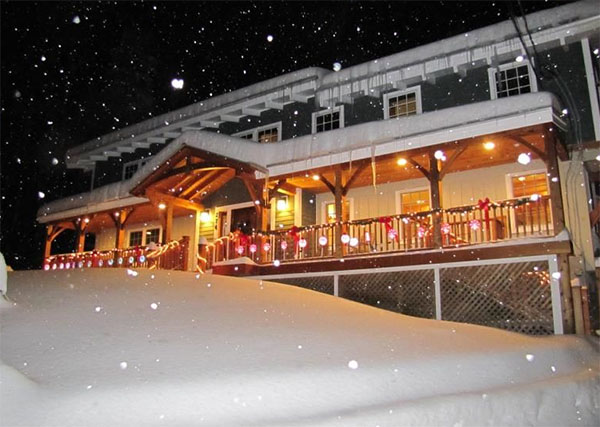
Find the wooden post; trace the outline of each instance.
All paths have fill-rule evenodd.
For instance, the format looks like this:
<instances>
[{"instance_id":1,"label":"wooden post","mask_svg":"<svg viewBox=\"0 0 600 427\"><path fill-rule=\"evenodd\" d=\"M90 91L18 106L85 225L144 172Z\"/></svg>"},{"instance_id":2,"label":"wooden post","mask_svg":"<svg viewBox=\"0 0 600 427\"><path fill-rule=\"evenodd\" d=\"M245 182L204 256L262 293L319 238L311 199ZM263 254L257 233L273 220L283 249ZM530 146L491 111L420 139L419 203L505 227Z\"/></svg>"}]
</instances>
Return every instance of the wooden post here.
<instances>
[{"instance_id":1,"label":"wooden post","mask_svg":"<svg viewBox=\"0 0 600 427\"><path fill-rule=\"evenodd\" d=\"M434 247L438 248L442 246L441 223L441 218L440 211L441 207L440 186L440 172L437 160L433 151L429 151L429 159L430 169L428 178L429 178L431 197L431 208L434 212L432 215L433 239Z\"/></svg>"},{"instance_id":2,"label":"wooden post","mask_svg":"<svg viewBox=\"0 0 600 427\"><path fill-rule=\"evenodd\" d=\"M62 232L67 228L60 226L57 224L50 224L46 226L46 237L44 247L44 261L51 255L51 246L54 239Z\"/></svg>"},{"instance_id":3,"label":"wooden post","mask_svg":"<svg viewBox=\"0 0 600 427\"><path fill-rule=\"evenodd\" d=\"M80 219L73 221L74 226L77 233L76 244L76 252L79 253L84 251L85 239L85 230L90 220L86 218L84 220Z\"/></svg>"},{"instance_id":4,"label":"wooden post","mask_svg":"<svg viewBox=\"0 0 600 427\"><path fill-rule=\"evenodd\" d=\"M549 182L549 187L551 211L553 227L555 235L561 232L565 226L565 222L561 191L561 187L558 162L557 153L557 138L554 131L553 133L547 130L544 133L544 138L546 157L546 163Z\"/></svg>"},{"instance_id":5,"label":"wooden post","mask_svg":"<svg viewBox=\"0 0 600 427\"><path fill-rule=\"evenodd\" d=\"M165 243L171 242L172 238L173 216L173 205L172 203L168 203L166 211L166 218L165 239Z\"/></svg>"},{"instance_id":6,"label":"wooden post","mask_svg":"<svg viewBox=\"0 0 600 427\"><path fill-rule=\"evenodd\" d=\"M345 198L343 190L342 173L342 169L340 164L336 164L334 170L334 190L335 204L336 222L338 223L335 228L336 232L335 235L336 255L341 256L345 255L346 251L345 245L341 243L341 236L346 231L344 226L341 224L345 219Z\"/></svg>"},{"instance_id":7,"label":"wooden post","mask_svg":"<svg viewBox=\"0 0 600 427\"><path fill-rule=\"evenodd\" d=\"M130 217L134 210L133 208L129 209L124 209L114 214L109 214L114 223L116 228L115 241L115 249L123 249L125 242L125 225L127 221Z\"/></svg>"}]
</instances>

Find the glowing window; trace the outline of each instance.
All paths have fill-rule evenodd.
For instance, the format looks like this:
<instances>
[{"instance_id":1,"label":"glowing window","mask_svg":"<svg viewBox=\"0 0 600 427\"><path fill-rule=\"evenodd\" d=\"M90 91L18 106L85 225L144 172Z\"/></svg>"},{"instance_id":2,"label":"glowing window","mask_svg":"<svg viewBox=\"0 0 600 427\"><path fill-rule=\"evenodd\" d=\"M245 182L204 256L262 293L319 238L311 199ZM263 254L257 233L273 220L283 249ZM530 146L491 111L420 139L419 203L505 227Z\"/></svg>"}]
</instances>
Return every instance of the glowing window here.
<instances>
[{"instance_id":1,"label":"glowing window","mask_svg":"<svg viewBox=\"0 0 600 427\"><path fill-rule=\"evenodd\" d=\"M402 193L401 196L401 213L412 213L430 211L429 191L425 189L426 190L420 190Z\"/></svg>"}]
</instances>

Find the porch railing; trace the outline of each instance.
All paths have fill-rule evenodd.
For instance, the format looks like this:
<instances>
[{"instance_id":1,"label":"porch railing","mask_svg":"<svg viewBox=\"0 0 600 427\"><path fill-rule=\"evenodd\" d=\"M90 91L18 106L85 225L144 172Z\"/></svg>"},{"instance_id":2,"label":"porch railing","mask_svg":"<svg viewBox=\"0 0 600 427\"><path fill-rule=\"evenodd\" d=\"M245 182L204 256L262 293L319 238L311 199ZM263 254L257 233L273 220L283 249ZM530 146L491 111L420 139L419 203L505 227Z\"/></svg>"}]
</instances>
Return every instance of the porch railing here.
<instances>
[{"instance_id":1,"label":"porch railing","mask_svg":"<svg viewBox=\"0 0 600 427\"><path fill-rule=\"evenodd\" d=\"M151 248L145 247L140 247L121 249L114 249L102 251L92 251L54 255L47 258L44 263L44 270L79 268L138 268L143 267L153 269L187 270L189 243L189 237L184 237L180 240L171 242Z\"/></svg>"},{"instance_id":2,"label":"porch railing","mask_svg":"<svg viewBox=\"0 0 600 427\"><path fill-rule=\"evenodd\" d=\"M439 210L397 215L336 223L292 228L287 230L277 230L246 235L232 234L217 240L207 247L205 268L209 268L214 263L247 256L256 263L273 263L320 258L346 257L367 254L434 249L434 215L438 215L442 247L455 247L504 241L528 237L552 236L554 232L552 222L549 196L534 196L530 198L513 199L496 202L482 201L475 205L462 206Z\"/></svg>"}]
</instances>

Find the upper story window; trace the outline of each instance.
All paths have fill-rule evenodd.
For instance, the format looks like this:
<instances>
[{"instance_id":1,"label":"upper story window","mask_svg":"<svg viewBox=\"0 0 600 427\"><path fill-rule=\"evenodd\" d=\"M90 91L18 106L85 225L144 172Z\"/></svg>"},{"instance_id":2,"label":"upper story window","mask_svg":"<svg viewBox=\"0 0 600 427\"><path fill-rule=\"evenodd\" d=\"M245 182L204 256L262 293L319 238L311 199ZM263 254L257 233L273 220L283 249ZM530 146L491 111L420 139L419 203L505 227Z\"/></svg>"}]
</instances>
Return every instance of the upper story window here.
<instances>
[{"instance_id":1,"label":"upper story window","mask_svg":"<svg viewBox=\"0 0 600 427\"><path fill-rule=\"evenodd\" d=\"M282 133L282 122L277 122L270 124L234 134L232 135L239 138L257 141L257 142L264 143L278 142L281 141Z\"/></svg>"},{"instance_id":2,"label":"upper story window","mask_svg":"<svg viewBox=\"0 0 600 427\"><path fill-rule=\"evenodd\" d=\"M131 178L137 171L139 169L147 163L150 159L149 157L147 158L135 160L128 162L123 165L123 180Z\"/></svg>"},{"instance_id":3,"label":"upper story window","mask_svg":"<svg viewBox=\"0 0 600 427\"><path fill-rule=\"evenodd\" d=\"M537 91L537 85L534 73L529 62L524 61L520 62L515 62L501 65L496 68L491 68L488 70L489 76L491 99L495 99L518 95Z\"/></svg>"},{"instance_id":4,"label":"upper story window","mask_svg":"<svg viewBox=\"0 0 600 427\"><path fill-rule=\"evenodd\" d=\"M395 91L390 93L384 94L384 118L387 119L418 114L422 113L421 94L420 85L403 90Z\"/></svg>"},{"instance_id":5,"label":"upper story window","mask_svg":"<svg viewBox=\"0 0 600 427\"><path fill-rule=\"evenodd\" d=\"M317 133L340 128L344 128L344 109L343 105L335 107L329 109L313 113L312 114L312 133Z\"/></svg>"}]
</instances>

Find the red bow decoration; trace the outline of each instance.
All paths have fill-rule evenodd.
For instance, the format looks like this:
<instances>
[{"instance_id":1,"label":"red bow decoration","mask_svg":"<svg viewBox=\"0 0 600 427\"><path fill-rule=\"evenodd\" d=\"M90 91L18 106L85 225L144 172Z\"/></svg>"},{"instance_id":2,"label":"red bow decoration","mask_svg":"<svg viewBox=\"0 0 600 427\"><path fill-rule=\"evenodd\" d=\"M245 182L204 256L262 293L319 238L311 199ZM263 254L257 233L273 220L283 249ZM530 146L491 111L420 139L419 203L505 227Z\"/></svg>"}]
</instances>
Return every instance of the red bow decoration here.
<instances>
[{"instance_id":1,"label":"red bow decoration","mask_svg":"<svg viewBox=\"0 0 600 427\"><path fill-rule=\"evenodd\" d=\"M489 199L490 198L484 198L486 199L482 201L480 198L478 201L478 207L479 209L484 211L484 216L486 224L486 227L489 231L489 218L490 220L489 213L489 208L491 203Z\"/></svg>"},{"instance_id":2,"label":"red bow decoration","mask_svg":"<svg viewBox=\"0 0 600 427\"><path fill-rule=\"evenodd\" d=\"M380 217L379 220L379 222L385 224L386 234L392 229L391 221L392 223L392 218L390 217Z\"/></svg>"},{"instance_id":3,"label":"red bow decoration","mask_svg":"<svg viewBox=\"0 0 600 427\"><path fill-rule=\"evenodd\" d=\"M248 236L242 232L240 232L238 237L239 239L239 245L244 247L248 245Z\"/></svg>"},{"instance_id":4,"label":"red bow decoration","mask_svg":"<svg viewBox=\"0 0 600 427\"><path fill-rule=\"evenodd\" d=\"M297 248L300 237L298 233L299 232L299 228L295 226L292 226L289 231L290 236L293 238L295 246L295 248Z\"/></svg>"},{"instance_id":5,"label":"red bow decoration","mask_svg":"<svg viewBox=\"0 0 600 427\"><path fill-rule=\"evenodd\" d=\"M392 218L390 217L380 217L379 219L379 223L383 223L385 227L387 236L390 237L390 232L392 232L393 236L392 240L398 240L398 236L397 232L393 229L392 224Z\"/></svg>"}]
</instances>

